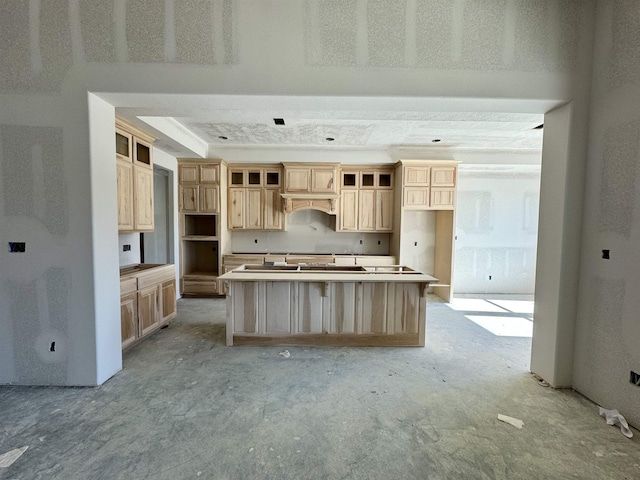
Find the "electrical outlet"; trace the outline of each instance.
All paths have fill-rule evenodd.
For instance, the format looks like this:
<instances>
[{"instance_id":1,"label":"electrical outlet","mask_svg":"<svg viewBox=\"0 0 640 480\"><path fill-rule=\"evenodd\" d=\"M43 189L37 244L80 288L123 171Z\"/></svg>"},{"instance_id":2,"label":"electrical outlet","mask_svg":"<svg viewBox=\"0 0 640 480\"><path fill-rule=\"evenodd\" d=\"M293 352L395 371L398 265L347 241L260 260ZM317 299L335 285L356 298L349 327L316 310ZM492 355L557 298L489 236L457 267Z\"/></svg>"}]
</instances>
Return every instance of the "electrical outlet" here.
<instances>
[{"instance_id":1,"label":"electrical outlet","mask_svg":"<svg viewBox=\"0 0 640 480\"><path fill-rule=\"evenodd\" d=\"M8 242L8 244L9 252L14 253L21 253L25 252L26 248L26 246L25 242Z\"/></svg>"}]
</instances>

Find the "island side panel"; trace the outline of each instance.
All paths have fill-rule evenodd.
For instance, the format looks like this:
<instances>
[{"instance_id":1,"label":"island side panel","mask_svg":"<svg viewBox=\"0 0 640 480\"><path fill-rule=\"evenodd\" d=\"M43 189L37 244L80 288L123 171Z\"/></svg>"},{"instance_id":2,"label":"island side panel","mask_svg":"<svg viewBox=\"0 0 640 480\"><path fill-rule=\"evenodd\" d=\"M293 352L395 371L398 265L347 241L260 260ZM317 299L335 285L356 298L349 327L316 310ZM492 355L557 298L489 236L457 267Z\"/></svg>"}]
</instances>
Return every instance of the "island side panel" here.
<instances>
[{"instance_id":1,"label":"island side panel","mask_svg":"<svg viewBox=\"0 0 640 480\"><path fill-rule=\"evenodd\" d=\"M360 304L362 311L362 329L360 333L387 333L387 299L388 283L362 283L362 301Z\"/></svg>"},{"instance_id":2,"label":"island side panel","mask_svg":"<svg viewBox=\"0 0 640 480\"><path fill-rule=\"evenodd\" d=\"M329 333L355 333L356 313L356 294L357 286L355 282L336 282L330 284L330 310Z\"/></svg>"},{"instance_id":3,"label":"island side panel","mask_svg":"<svg viewBox=\"0 0 640 480\"><path fill-rule=\"evenodd\" d=\"M233 333L257 333L258 311L258 282L231 282L230 290L233 303Z\"/></svg>"},{"instance_id":4,"label":"island side panel","mask_svg":"<svg viewBox=\"0 0 640 480\"><path fill-rule=\"evenodd\" d=\"M324 306L323 297L324 286L322 283L306 282L300 282L294 290L297 294L297 311L295 328L295 332L304 333L322 333L323 329ZM294 309L296 304L294 302Z\"/></svg>"},{"instance_id":5,"label":"island side panel","mask_svg":"<svg viewBox=\"0 0 640 480\"><path fill-rule=\"evenodd\" d=\"M292 318L291 297L291 288L292 282L259 282L265 284L265 317L266 323L265 333L270 334L287 334L292 333L291 316Z\"/></svg>"}]
</instances>

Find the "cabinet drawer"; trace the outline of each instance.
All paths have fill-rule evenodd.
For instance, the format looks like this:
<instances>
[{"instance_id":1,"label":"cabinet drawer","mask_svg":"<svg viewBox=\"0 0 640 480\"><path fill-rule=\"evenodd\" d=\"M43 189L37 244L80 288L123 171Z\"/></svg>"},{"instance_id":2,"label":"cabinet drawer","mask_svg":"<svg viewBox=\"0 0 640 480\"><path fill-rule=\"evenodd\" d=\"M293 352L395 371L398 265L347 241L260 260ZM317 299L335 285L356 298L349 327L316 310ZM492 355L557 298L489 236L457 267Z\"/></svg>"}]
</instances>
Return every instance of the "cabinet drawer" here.
<instances>
[{"instance_id":1,"label":"cabinet drawer","mask_svg":"<svg viewBox=\"0 0 640 480\"><path fill-rule=\"evenodd\" d=\"M144 273L139 275L138 280L138 289L146 288L146 287L164 282L175 278L175 267L172 265L166 265L168 266L158 267L150 270Z\"/></svg>"},{"instance_id":2,"label":"cabinet drawer","mask_svg":"<svg viewBox=\"0 0 640 480\"><path fill-rule=\"evenodd\" d=\"M218 293L218 284L217 280L210 281L194 280L182 280L182 293L187 294L214 295Z\"/></svg>"},{"instance_id":3,"label":"cabinet drawer","mask_svg":"<svg viewBox=\"0 0 640 480\"><path fill-rule=\"evenodd\" d=\"M120 290L121 296L133 293L137 290L137 278L133 277L131 278L121 279L120 284Z\"/></svg>"}]
</instances>

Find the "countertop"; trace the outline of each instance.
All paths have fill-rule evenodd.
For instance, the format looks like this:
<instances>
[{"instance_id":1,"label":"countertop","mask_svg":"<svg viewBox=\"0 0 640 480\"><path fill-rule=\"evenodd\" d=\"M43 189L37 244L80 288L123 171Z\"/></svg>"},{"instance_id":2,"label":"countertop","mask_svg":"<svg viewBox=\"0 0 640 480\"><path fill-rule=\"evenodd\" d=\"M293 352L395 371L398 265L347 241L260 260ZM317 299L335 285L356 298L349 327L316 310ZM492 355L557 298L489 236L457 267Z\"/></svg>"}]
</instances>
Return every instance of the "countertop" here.
<instances>
[{"instance_id":1,"label":"countertop","mask_svg":"<svg viewBox=\"0 0 640 480\"><path fill-rule=\"evenodd\" d=\"M274 266L244 265L239 268L226 273L218 278L225 281L289 281L312 282L380 282L403 283L438 283L438 279L429 275L401 266L387 267L383 270L364 269L355 271L351 268L329 267L319 268L311 266Z\"/></svg>"}]
</instances>

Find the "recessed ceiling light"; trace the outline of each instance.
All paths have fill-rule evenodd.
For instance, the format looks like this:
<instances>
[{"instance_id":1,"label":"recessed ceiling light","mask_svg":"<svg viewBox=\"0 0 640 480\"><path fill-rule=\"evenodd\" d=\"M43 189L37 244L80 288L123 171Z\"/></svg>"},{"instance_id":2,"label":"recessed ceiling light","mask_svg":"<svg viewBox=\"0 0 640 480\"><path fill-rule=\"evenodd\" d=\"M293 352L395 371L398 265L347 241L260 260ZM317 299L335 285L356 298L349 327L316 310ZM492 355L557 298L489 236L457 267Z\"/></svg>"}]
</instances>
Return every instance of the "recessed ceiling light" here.
<instances>
[{"instance_id":1,"label":"recessed ceiling light","mask_svg":"<svg viewBox=\"0 0 640 480\"><path fill-rule=\"evenodd\" d=\"M432 143L436 143L441 142L441 139L434 139L433 138Z\"/></svg>"},{"instance_id":2,"label":"recessed ceiling light","mask_svg":"<svg viewBox=\"0 0 640 480\"><path fill-rule=\"evenodd\" d=\"M283 118L274 118L274 123L277 125L285 125L285 122Z\"/></svg>"},{"instance_id":3,"label":"recessed ceiling light","mask_svg":"<svg viewBox=\"0 0 640 480\"><path fill-rule=\"evenodd\" d=\"M335 140L335 138L331 137L326 137L325 140L330 142Z\"/></svg>"},{"instance_id":4,"label":"recessed ceiling light","mask_svg":"<svg viewBox=\"0 0 640 480\"><path fill-rule=\"evenodd\" d=\"M225 136L220 135L222 136L218 136L219 139L223 140L227 140L229 138Z\"/></svg>"}]
</instances>

